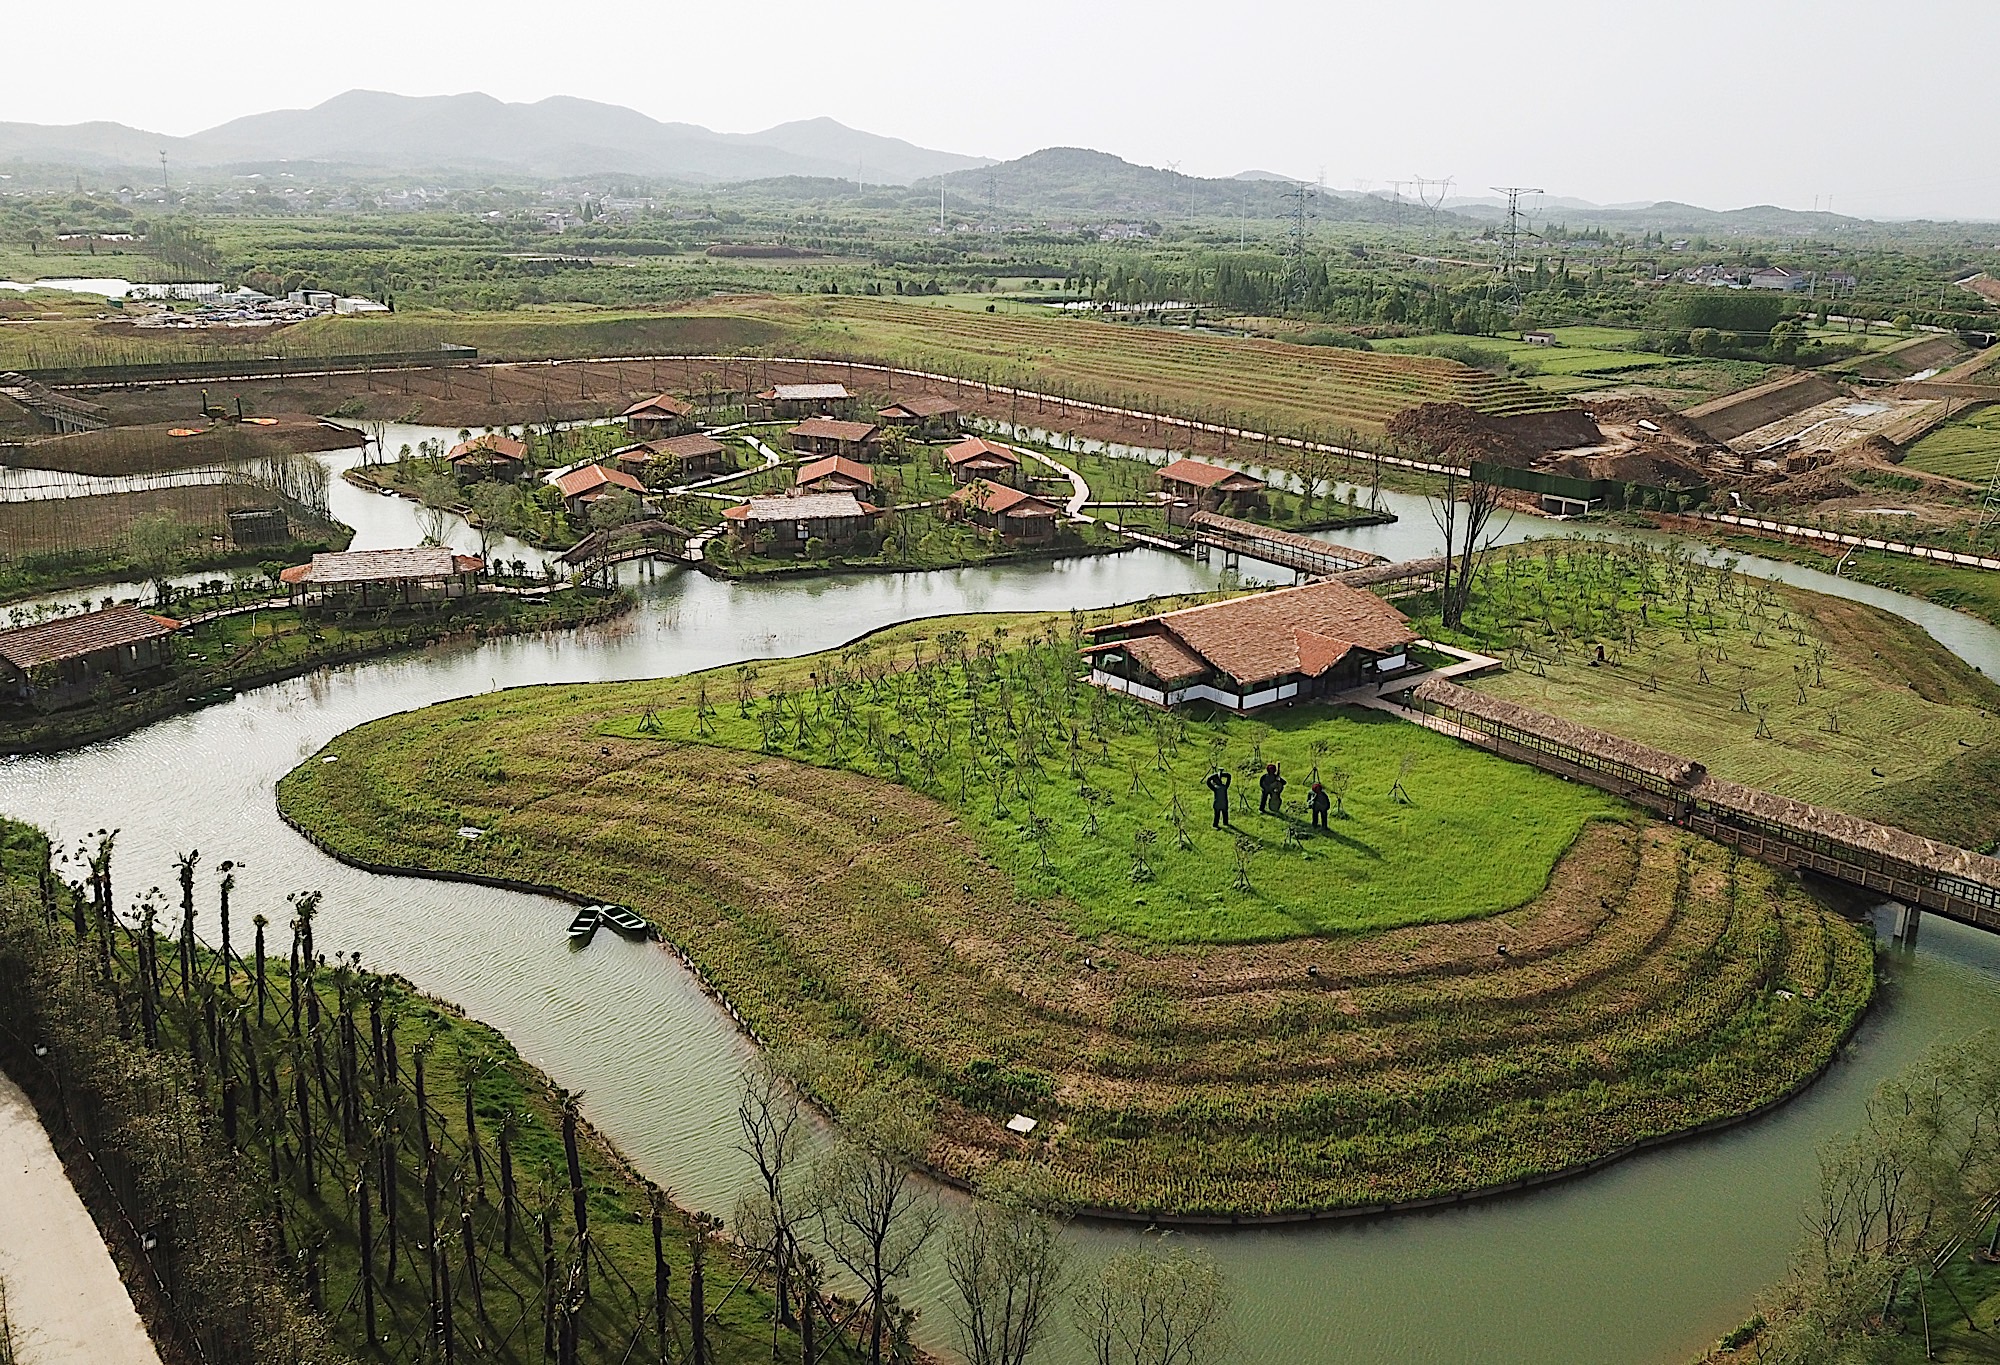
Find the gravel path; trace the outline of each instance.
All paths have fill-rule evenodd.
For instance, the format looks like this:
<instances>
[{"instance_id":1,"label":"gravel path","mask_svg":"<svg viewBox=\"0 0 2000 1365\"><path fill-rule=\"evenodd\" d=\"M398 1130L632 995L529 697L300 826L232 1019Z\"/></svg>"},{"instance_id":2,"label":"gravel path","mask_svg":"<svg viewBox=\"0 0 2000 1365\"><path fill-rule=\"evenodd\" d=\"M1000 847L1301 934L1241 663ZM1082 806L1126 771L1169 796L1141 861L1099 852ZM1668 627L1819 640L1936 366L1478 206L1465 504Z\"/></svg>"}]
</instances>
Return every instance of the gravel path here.
<instances>
[{"instance_id":1,"label":"gravel path","mask_svg":"<svg viewBox=\"0 0 2000 1365\"><path fill-rule=\"evenodd\" d=\"M21 1365L159 1365L159 1357L140 1320L97 1229L70 1182L30 1101L10 1079L0 1074L0 1238L0 1280L5 1282L7 1311Z\"/></svg>"}]
</instances>

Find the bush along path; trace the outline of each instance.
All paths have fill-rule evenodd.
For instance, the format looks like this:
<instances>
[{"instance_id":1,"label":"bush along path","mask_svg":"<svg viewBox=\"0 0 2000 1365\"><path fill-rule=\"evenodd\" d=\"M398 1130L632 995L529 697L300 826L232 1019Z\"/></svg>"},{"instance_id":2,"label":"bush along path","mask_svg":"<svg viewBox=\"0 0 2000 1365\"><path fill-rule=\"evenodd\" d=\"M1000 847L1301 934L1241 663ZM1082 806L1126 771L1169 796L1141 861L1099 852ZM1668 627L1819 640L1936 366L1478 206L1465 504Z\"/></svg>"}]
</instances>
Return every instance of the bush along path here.
<instances>
[{"instance_id":1,"label":"bush along path","mask_svg":"<svg viewBox=\"0 0 2000 1365\"><path fill-rule=\"evenodd\" d=\"M317 893L292 896L285 930L231 905L230 863L208 869L194 852L180 859L178 905L151 890L124 914L115 911L110 833L74 855L75 883L34 830L5 825L9 877L0 887L0 1058L35 1096L59 1142L79 1147L102 1178L114 1225L131 1230L141 1286L154 1288L176 1343L216 1365L366 1361L520 1362L739 1361L802 1357L793 1329L774 1327L775 1304L750 1261L717 1237L718 1222L676 1209L581 1120L576 1101L522 1061L499 1035L344 954L324 957L313 937ZM217 875L222 943L206 947L193 936L197 886ZM836 1334L823 1329L815 1358L848 1360ZM794 1308L824 1323L837 1305L817 1297Z\"/></svg>"}]
</instances>

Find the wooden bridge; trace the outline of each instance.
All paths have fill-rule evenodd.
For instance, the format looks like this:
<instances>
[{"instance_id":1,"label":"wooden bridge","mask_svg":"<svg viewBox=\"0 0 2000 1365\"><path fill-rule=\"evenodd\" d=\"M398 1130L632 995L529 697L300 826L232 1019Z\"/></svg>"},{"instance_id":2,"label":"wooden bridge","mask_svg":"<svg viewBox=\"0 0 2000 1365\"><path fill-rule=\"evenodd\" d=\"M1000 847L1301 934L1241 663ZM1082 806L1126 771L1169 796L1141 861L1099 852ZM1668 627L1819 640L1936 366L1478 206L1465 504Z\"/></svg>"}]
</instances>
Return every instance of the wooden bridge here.
<instances>
[{"instance_id":1,"label":"wooden bridge","mask_svg":"<svg viewBox=\"0 0 2000 1365\"><path fill-rule=\"evenodd\" d=\"M1289 568L1309 577L1329 576L1385 563L1384 556L1210 512L1197 512L1188 517L1187 526L1194 534L1194 543L1205 556L1219 549L1224 555L1224 567L1232 567L1237 558L1244 557Z\"/></svg>"},{"instance_id":2,"label":"wooden bridge","mask_svg":"<svg viewBox=\"0 0 2000 1365\"><path fill-rule=\"evenodd\" d=\"M698 562L685 548L689 535L685 529L664 521L650 520L637 522L608 531L594 531L558 558L559 562L570 567L576 581L583 582L606 574L617 564L645 559L664 559L680 563Z\"/></svg>"},{"instance_id":3,"label":"wooden bridge","mask_svg":"<svg viewBox=\"0 0 2000 1365\"><path fill-rule=\"evenodd\" d=\"M1922 910L2000 934L2000 860L1846 814L1712 776L1701 764L1434 678L1421 683L1409 693L1409 704L1423 724L1489 750L1601 788L1658 812L1674 823L1786 870L1807 871L1884 897L1906 908L1896 926L1897 937L1914 942Z\"/></svg>"}]
</instances>

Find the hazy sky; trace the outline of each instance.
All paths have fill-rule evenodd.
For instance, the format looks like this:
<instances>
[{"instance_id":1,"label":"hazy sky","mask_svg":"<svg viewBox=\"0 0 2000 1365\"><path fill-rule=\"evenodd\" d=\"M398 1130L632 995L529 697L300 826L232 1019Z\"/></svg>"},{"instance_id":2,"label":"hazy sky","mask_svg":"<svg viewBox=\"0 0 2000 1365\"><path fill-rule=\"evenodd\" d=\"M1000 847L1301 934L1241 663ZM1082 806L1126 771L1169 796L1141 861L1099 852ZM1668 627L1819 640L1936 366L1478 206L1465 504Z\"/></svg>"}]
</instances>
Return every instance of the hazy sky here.
<instances>
[{"instance_id":1,"label":"hazy sky","mask_svg":"<svg viewBox=\"0 0 2000 1365\"><path fill-rule=\"evenodd\" d=\"M545 3L378 0L273 4L268 0L95 0L90 5L24 4L7 17L0 120L58 123L105 119L181 134L266 108L306 106L356 85L417 95L477 90L522 102L562 93L629 105L655 117L740 132L816 115L930 146L1007 159L1047 145L1084 145L1206 176L1259 167L1355 189L1418 176L1453 177L1459 194L1510 182L1602 202L1677 199L1723 208L1763 202L1885 216L2000 216L2000 166L1989 116L2000 37L2000 0L1682 0L1643 6L1616 0L1410 0L1184 3L1173 0L1017 0L985 5L943 0Z\"/></svg>"}]
</instances>

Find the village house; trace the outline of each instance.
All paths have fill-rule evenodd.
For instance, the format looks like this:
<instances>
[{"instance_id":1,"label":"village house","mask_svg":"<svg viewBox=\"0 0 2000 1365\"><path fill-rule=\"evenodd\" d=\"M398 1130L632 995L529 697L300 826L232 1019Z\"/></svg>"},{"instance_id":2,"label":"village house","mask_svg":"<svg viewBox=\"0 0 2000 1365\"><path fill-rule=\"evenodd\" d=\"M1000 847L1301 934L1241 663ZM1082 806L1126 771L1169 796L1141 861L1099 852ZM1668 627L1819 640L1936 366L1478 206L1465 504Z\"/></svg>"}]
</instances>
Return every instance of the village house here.
<instances>
[{"instance_id":1,"label":"village house","mask_svg":"<svg viewBox=\"0 0 2000 1365\"><path fill-rule=\"evenodd\" d=\"M593 506L605 499L625 492L642 499L645 489L638 479L622 470L591 463L570 471L556 480L554 486L562 497L565 509L571 516L580 517L587 515Z\"/></svg>"},{"instance_id":2,"label":"village house","mask_svg":"<svg viewBox=\"0 0 2000 1365\"><path fill-rule=\"evenodd\" d=\"M1372 592L1335 582L1325 582L1254 595L1091 629L1092 642L1086 649L1092 683L1166 707L1202 699L1240 712L1280 702L1329 697L1354 687L1379 682L1408 670L1408 647L1417 641L1402 613Z\"/></svg>"},{"instance_id":3,"label":"village house","mask_svg":"<svg viewBox=\"0 0 2000 1365\"><path fill-rule=\"evenodd\" d=\"M1553 347L1560 344L1554 333L1547 331L1531 330L1521 332L1521 339L1524 343L1544 347Z\"/></svg>"},{"instance_id":4,"label":"village house","mask_svg":"<svg viewBox=\"0 0 2000 1365\"><path fill-rule=\"evenodd\" d=\"M172 662L172 634L180 623L125 604L0 631L0 687L9 698L47 708L85 701L107 680L129 678Z\"/></svg>"},{"instance_id":5,"label":"village house","mask_svg":"<svg viewBox=\"0 0 2000 1365\"><path fill-rule=\"evenodd\" d=\"M802 422L787 433L792 451L803 454L838 455L865 461L871 459L878 449L881 430L874 424L817 417Z\"/></svg>"},{"instance_id":6,"label":"village house","mask_svg":"<svg viewBox=\"0 0 2000 1365\"><path fill-rule=\"evenodd\" d=\"M800 383L796 384L779 384L757 396L760 400L770 405L774 416L780 418L794 418L816 415L839 415L849 410L853 398L841 383Z\"/></svg>"},{"instance_id":7,"label":"village house","mask_svg":"<svg viewBox=\"0 0 2000 1365\"><path fill-rule=\"evenodd\" d=\"M887 427L902 428L918 436L944 436L956 430L960 420L960 408L957 400L933 396L917 396L894 402L877 410L878 422Z\"/></svg>"},{"instance_id":8,"label":"village house","mask_svg":"<svg viewBox=\"0 0 2000 1365\"><path fill-rule=\"evenodd\" d=\"M1008 448L974 435L948 448L945 452L950 475L954 483L963 486L978 481L999 485L1018 487L1022 481L1021 458Z\"/></svg>"},{"instance_id":9,"label":"village house","mask_svg":"<svg viewBox=\"0 0 2000 1365\"><path fill-rule=\"evenodd\" d=\"M1238 513L1262 510L1267 506L1266 485L1260 480L1243 472L1182 457L1158 470L1157 480L1160 491L1184 503L1193 511L1229 511Z\"/></svg>"},{"instance_id":10,"label":"village house","mask_svg":"<svg viewBox=\"0 0 2000 1365\"><path fill-rule=\"evenodd\" d=\"M449 546L424 546L411 548L318 553L308 564L286 568L279 574L292 604L357 609L425 604L466 597L476 591L477 578L485 566L479 557L456 554Z\"/></svg>"},{"instance_id":11,"label":"village house","mask_svg":"<svg viewBox=\"0 0 2000 1365\"><path fill-rule=\"evenodd\" d=\"M456 445L446 455L455 476L463 482L495 477L504 481L516 481L526 472L528 451L525 442L501 434L489 433Z\"/></svg>"},{"instance_id":12,"label":"village house","mask_svg":"<svg viewBox=\"0 0 2000 1365\"><path fill-rule=\"evenodd\" d=\"M830 552L853 548L869 538L879 509L846 492L796 493L753 497L723 511L732 542L755 552L769 554L797 554L803 552L809 541L819 540Z\"/></svg>"},{"instance_id":13,"label":"village house","mask_svg":"<svg viewBox=\"0 0 2000 1365\"><path fill-rule=\"evenodd\" d=\"M612 451L610 457L621 470L643 479L645 470L656 465L670 469L674 477L682 479L729 471L728 449L706 434L693 433L675 437L640 442Z\"/></svg>"},{"instance_id":14,"label":"village house","mask_svg":"<svg viewBox=\"0 0 2000 1365\"><path fill-rule=\"evenodd\" d=\"M1749 287L1756 289L1777 290L1789 292L1801 292L1810 289L1813 282L1807 273L1774 266L1758 269L1751 272L1748 278Z\"/></svg>"},{"instance_id":15,"label":"village house","mask_svg":"<svg viewBox=\"0 0 2000 1365\"><path fill-rule=\"evenodd\" d=\"M1064 515L1063 508L1048 500L1012 487L980 481L966 485L950 495L946 505L953 514L993 532L1002 543L1009 546L1044 546L1054 542Z\"/></svg>"},{"instance_id":16,"label":"village house","mask_svg":"<svg viewBox=\"0 0 2000 1365\"><path fill-rule=\"evenodd\" d=\"M621 413L630 434L639 441L672 437L688 433L694 429L694 408L690 403L663 393L636 402Z\"/></svg>"},{"instance_id":17,"label":"village house","mask_svg":"<svg viewBox=\"0 0 2000 1365\"><path fill-rule=\"evenodd\" d=\"M803 465L797 471L796 486L801 492L848 493L858 496L872 495L875 487L874 473L870 466L841 456L829 456Z\"/></svg>"}]
</instances>

